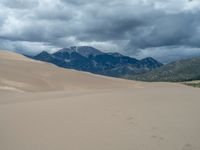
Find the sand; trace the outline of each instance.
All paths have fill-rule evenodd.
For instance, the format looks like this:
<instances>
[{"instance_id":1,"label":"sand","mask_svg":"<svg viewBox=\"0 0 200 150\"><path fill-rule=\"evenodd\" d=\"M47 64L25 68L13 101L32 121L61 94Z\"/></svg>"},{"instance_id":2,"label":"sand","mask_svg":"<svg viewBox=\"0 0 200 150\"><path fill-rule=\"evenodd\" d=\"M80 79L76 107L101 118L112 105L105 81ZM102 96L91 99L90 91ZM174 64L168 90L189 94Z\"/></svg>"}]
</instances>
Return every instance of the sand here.
<instances>
[{"instance_id":1,"label":"sand","mask_svg":"<svg viewBox=\"0 0 200 150\"><path fill-rule=\"evenodd\" d=\"M63 69L47 63L31 60L18 54L4 51L0 51L0 150L200 150L200 108L200 89L174 83L149 83L132 81L107 77L68 69Z\"/></svg>"}]
</instances>

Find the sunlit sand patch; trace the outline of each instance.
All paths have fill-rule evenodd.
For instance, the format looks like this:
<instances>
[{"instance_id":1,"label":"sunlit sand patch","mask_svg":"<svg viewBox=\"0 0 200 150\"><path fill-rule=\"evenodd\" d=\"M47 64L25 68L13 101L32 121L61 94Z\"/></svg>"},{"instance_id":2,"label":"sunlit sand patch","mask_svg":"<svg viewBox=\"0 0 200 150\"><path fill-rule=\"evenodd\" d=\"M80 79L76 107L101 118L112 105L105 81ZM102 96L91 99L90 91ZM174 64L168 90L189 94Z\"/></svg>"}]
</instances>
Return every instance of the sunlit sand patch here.
<instances>
[{"instance_id":1,"label":"sunlit sand patch","mask_svg":"<svg viewBox=\"0 0 200 150\"><path fill-rule=\"evenodd\" d=\"M30 87L31 85L21 82L4 79L1 79L0 82L1 84L6 85L2 87L17 88L15 89L21 88Z\"/></svg>"},{"instance_id":2,"label":"sunlit sand patch","mask_svg":"<svg viewBox=\"0 0 200 150\"><path fill-rule=\"evenodd\" d=\"M0 86L0 90L7 90L20 92L24 92L25 91L12 87L4 86Z\"/></svg>"}]
</instances>

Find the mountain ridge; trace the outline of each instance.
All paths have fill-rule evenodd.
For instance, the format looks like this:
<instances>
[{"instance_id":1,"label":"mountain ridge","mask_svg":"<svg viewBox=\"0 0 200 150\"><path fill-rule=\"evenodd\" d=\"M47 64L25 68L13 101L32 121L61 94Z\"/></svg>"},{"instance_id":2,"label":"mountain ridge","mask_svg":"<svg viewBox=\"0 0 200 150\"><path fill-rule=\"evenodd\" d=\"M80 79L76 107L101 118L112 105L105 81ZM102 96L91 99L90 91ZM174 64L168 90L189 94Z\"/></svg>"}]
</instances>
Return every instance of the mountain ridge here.
<instances>
[{"instance_id":1,"label":"mountain ridge","mask_svg":"<svg viewBox=\"0 0 200 150\"><path fill-rule=\"evenodd\" d=\"M149 81L151 82L156 81L175 82L180 82L196 80L200 80L200 56L198 56L193 58L180 60L167 64L149 72L139 75L128 76L127 78L130 79L144 81Z\"/></svg>"},{"instance_id":2,"label":"mountain ridge","mask_svg":"<svg viewBox=\"0 0 200 150\"><path fill-rule=\"evenodd\" d=\"M75 52L80 54L81 55L85 57L89 57L91 55L95 55L93 56L97 55L102 54L104 53L99 50L90 46L74 46L67 48L63 48L60 50L54 53L61 52L66 52L71 53Z\"/></svg>"},{"instance_id":3,"label":"mountain ridge","mask_svg":"<svg viewBox=\"0 0 200 150\"><path fill-rule=\"evenodd\" d=\"M162 64L154 59L150 57L139 60L138 59L126 56L119 53L108 53L102 52L99 50L95 48L88 46L75 46L68 48L64 48L55 52L51 54L45 51L43 51L40 53L34 56L27 56L37 60L49 62L61 67L79 70L80 71L85 71L93 73L98 74L116 77L122 77L126 75L133 74L138 74L146 72L162 66Z\"/></svg>"}]
</instances>

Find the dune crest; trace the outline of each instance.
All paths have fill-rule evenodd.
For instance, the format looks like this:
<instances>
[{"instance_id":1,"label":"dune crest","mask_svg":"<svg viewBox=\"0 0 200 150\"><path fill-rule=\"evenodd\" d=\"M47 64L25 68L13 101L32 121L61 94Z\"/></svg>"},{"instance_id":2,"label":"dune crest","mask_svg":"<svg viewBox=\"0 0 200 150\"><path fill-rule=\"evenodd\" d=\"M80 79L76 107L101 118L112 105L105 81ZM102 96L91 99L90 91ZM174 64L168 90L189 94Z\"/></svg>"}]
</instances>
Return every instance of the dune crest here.
<instances>
[{"instance_id":1,"label":"dune crest","mask_svg":"<svg viewBox=\"0 0 200 150\"><path fill-rule=\"evenodd\" d=\"M98 89L111 88L115 87L116 88L120 88L124 86L131 86L136 88L138 87L137 82L129 81L121 79L117 79L93 74L89 73L83 72L67 69L60 68L56 66L51 64L38 61L32 60L21 55L11 52L0 50L0 86L5 86L14 88L27 91L37 91L60 90L66 90L83 89L87 90L88 89Z\"/></svg>"}]
</instances>

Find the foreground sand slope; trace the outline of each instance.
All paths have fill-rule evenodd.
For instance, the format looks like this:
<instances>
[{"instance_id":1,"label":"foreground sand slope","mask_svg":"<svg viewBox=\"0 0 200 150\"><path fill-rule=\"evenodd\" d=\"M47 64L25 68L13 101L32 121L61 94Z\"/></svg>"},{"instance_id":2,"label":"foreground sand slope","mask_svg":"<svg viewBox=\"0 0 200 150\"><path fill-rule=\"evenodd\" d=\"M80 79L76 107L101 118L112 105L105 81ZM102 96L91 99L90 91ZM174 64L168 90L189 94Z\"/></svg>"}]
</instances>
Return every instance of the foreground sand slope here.
<instances>
[{"instance_id":1,"label":"foreground sand slope","mask_svg":"<svg viewBox=\"0 0 200 150\"><path fill-rule=\"evenodd\" d=\"M2 88L23 90L26 91L37 91L62 90L70 90L85 89L83 90L90 89L97 89L119 87L128 86L126 85L134 86L137 82L130 83L129 81L111 78L92 74L83 72L79 72L74 70L64 69L57 67L54 65L43 62L31 60L21 55L6 51L0 50L0 87Z\"/></svg>"},{"instance_id":2,"label":"foreground sand slope","mask_svg":"<svg viewBox=\"0 0 200 150\"><path fill-rule=\"evenodd\" d=\"M59 90L75 90L82 89L80 90L102 89L115 88L132 87L139 88L152 86L156 87L156 86L160 87L163 86L167 87L182 86L178 84L166 84L168 83L162 84L158 83L151 84L147 84L143 82L131 81L96 75L84 72L77 71L69 69L64 69L48 63L33 60L12 52L0 50L0 89L20 90L29 91L45 91L54 90L52 91Z\"/></svg>"},{"instance_id":3,"label":"foreground sand slope","mask_svg":"<svg viewBox=\"0 0 200 150\"><path fill-rule=\"evenodd\" d=\"M47 63L31 60L20 55L9 52L0 51L0 150L87 150L200 150L200 108L200 90L182 85L178 84L162 83L146 83L110 78L72 70L62 69Z\"/></svg>"}]
</instances>

